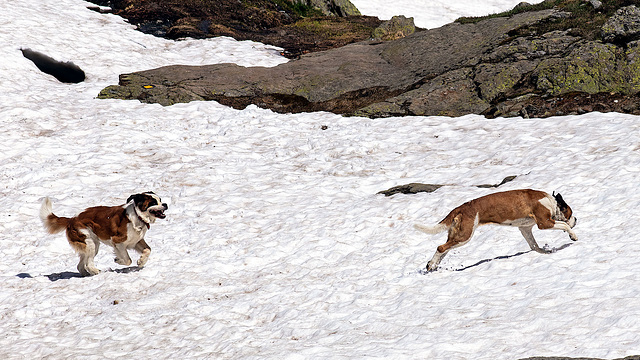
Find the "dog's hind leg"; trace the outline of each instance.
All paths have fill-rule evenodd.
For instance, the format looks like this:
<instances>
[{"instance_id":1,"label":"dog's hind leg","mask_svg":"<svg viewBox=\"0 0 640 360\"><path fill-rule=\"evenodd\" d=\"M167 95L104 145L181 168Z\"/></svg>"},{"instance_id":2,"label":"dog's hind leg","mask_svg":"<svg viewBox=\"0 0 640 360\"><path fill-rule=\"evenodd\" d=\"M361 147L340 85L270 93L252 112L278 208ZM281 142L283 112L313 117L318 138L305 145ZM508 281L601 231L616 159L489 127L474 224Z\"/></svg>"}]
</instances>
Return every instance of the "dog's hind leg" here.
<instances>
[{"instance_id":1,"label":"dog's hind leg","mask_svg":"<svg viewBox=\"0 0 640 360\"><path fill-rule=\"evenodd\" d=\"M98 239L93 235L86 240L87 246L87 256L85 268L89 275L96 275L101 271L94 265L94 259L99 249L100 243Z\"/></svg>"},{"instance_id":2,"label":"dog's hind leg","mask_svg":"<svg viewBox=\"0 0 640 360\"><path fill-rule=\"evenodd\" d=\"M145 239L142 239L136 244L135 249L137 252L141 253L141 255L137 263L138 267L144 267L144 266L148 260L151 251L150 246L143 240Z\"/></svg>"},{"instance_id":3,"label":"dog's hind leg","mask_svg":"<svg viewBox=\"0 0 640 360\"><path fill-rule=\"evenodd\" d=\"M89 229L85 228L79 228L75 226L69 226L66 233L68 241L72 247L78 254L80 259L77 268L82 276L89 276L99 274L99 269L96 268L94 264L94 258L98 250L99 245L99 241L93 239L93 235Z\"/></svg>"},{"instance_id":4,"label":"dog's hind leg","mask_svg":"<svg viewBox=\"0 0 640 360\"><path fill-rule=\"evenodd\" d=\"M89 276L96 275L101 271L94 265L94 258L98 251L99 247L99 241L94 240L92 236L87 236L84 241L85 245L84 249L80 252L79 250L80 260L77 268L82 276Z\"/></svg>"},{"instance_id":5,"label":"dog's hind leg","mask_svg":"<svg viewBox=\"0 0 640 360\"><path fill-rule=\"evenodd\" d=\"M544 254L549 253L552 251L545 250L539 247L532 233L532 227L534 226L527 226L523 227L519 227L520 232L521 232L531 249L532 250Z\"/></svg>"},{"instance_id":6,"label":"dog's hind leg","mask_svg":"<svg viewBox=\"0 0 640 360\"><path fill-rule=\"evenodd\" d=\"M448 238L446 243L438 247L435 253L427 265L427 271L430 272L436 270L441 261L451 249L462 246L468 242L472 236L479 222L479 216L476 214L475 218L465 217L461 214L458 214L454 219L448 233Z\"/></svg>"}]
</instances>

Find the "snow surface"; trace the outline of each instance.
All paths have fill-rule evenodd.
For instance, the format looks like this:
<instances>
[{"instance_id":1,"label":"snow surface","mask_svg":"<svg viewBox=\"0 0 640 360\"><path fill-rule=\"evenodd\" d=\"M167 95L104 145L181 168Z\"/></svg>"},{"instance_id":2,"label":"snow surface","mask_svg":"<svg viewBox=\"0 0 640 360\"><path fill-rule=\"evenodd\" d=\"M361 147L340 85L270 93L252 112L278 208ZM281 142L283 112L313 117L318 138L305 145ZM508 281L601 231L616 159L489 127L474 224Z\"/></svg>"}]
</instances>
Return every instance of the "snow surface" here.
<instances>
[{"instance_id":1,"label":"snow surface","mask_svg":"<svg viewBox=\"0 0 640 360\"><path fill-rule=\"evenodd\" d=\"M285 61L274 47L224 38L173 42L141 34L119 18L86 10L87 3L76 0L39 0L36 6L26 1L5 1L0 16L1 78L0 109L0 243L2 287L0 293L0 358L5 359L342 359L365 358L445 359L516 359L530 356L619 357L640 353L640 303L638 299L640 120L637 116L598 113L542 119L485 119L479 116L460 117L344 118L330 113L278 114L252 106L240 112L213 102L196 102L165 107L130 101L94 99L103 87L117 82L118 74L165 65L233 62L248 66L273 66ZM499 189L531 188L561 192L578 217L576 244L563 231L533 231L540 244L563 249L547 256L531 252L516 228L482 226L469 244L450 253L437 272L423 275L420 271L446 235L427 236L413 229L413 223L434 224L461 202L498 190L477 188L472 185L498 182L511 174L519 177ZM158 220L146 235L153 253L143 270L115 265L110 247L103 246L95 262L104 272L88 279L76 276L77 260L63 234L46 235L37 215L43 196L51 196L55 214L71 217L88 206L121 204L132 193L153 190L169 204L166 220ZM62 60L72 60L87 72L87 82L71 85L59 83L22 57L19 47L28 47ZM398 0L398 8L409 8L422 26L429 26L434 14L461 15L448 3ZM431 194L380 196L375 192L411 182L450 184ZM476 12L512 7L515 1L456 1L460 8ZM353 1L367 14L384 16L386 1Z\"/></svg>"},{"instance_id":2,"label":"snow surface","mask_svg":"<svg viewBox=\"0 0 640 360\"><path fill-rule=\"evenodd\" d=\"M393 1L392 6L388 1L372 0L350 0L364 15L378 16L381 19L389 19L393 16L398 15L402 15L414 18L414 22L416 26L424 28L434 28L444 25L464 16L482 16L510 10L523 1L521 0L484 0L480 1L466 0L405 0ZM531 0L527 3L534 4L542 2L542 0Z\"/></svg>"}]
</instances>

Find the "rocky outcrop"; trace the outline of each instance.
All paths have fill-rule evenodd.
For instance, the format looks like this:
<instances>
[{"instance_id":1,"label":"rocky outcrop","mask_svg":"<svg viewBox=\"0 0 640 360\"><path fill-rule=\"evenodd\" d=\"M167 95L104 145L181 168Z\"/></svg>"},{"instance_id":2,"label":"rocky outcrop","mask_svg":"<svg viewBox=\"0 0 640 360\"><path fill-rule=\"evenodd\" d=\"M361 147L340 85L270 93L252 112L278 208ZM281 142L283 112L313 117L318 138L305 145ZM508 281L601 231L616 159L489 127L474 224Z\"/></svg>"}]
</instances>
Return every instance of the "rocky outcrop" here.
<instances>
[{"instance_id":1,"label":"rocky outcrop","mask_svg":"<svg viewBox=\"0 0 640 360\"><path fill-rule=\"evenodd\" d=\"M111 12L123 17L137 26L140 31L157 36L171 39L194 38L203 38L226 36L241 40L251 40L269 44L284 48L284 56L295 58L304 53L326 50L369 38L372 32L382 21L375 17L361 16L357 8L348 0L219 0L211 1L177 0L90 0L98 5L109 6L110 11L97 7L89 7L102 13Z\"/></svg>"},{"instance_id":2,"label":"rocky outcrop","mask_svg":"<svg viewBox=\"0 0 640 360\"><path fill-rule=\"evenodd\" d=\"M602 34L616 34L612 43L582 35L558 25L577 16L558 7L543 10L517 12L512 15L465 23L456 22L436 29L418 32L397 40L383 42L372 40L351 44L341 48L305 55L299 59L273 68L247 68L226 64L197 67L175 66L122 75L119 85L105 88L98 97L135 99L167 105L191 100L213 100L239 109L254 104L280 112L328 111L342 114L375 117L414 115L436 115L457 116L473 113L489 116L513 116L538 117L594 111L617 111L640 114L638 94L640 90L640 35L632 31L635 11L631 7L620 9L602 28ZM621 35L616 21L626 32Z\"/></svg>"},{"instance_id":3,"label":"rocky outcrop","mask_svg":"<svg viewBox=\"0 0 640 360\"><path fill-rule=\"evenodd\" d=\"M303 4L312 7L321 11L324 15L333 16L339 16L343 17L348 16L357 16L361 15L360 11L348 0L294 0L294 3Z\"/></svg>"}]
</instances>

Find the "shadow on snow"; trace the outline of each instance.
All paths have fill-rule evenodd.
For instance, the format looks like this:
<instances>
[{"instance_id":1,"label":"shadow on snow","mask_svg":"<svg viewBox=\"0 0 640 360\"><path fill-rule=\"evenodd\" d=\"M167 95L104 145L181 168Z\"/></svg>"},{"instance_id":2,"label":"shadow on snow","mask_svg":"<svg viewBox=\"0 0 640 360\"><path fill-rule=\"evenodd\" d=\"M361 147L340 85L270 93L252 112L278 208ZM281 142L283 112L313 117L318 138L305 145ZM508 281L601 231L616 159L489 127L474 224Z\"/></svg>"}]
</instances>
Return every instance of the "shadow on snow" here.
<instances>
[{"instance_id":1,"label":"shadow on snow","mask_svg":"<svg viewBox=\"0 0 640 360\"><path fill-rule=\"evenodd\" d=\"M83 276L78 272L72 272L64 271L66 272L54 273L46 275L40 275L46 277L52 282L60 280L66 280L74 278L82 278ZM131 266L131 267L115 269L109 269L100 272L128 273L135 272L142 270L142 268L135 266ZM28 273L20 273L15 276L22 279L29 278L33 278L35 277Z\"/></svg>"},{"instance_id":2,"label":"shadow on snow","mask_svg":"<svg viewBox=\"0 0 640 360\"><path fill-rule=\"evenodd\" d=\"M524 251L509 255L498 256L494 258L482 260L474 264L453 270L454 271L464 271L495 260L499 260L508 259L526 254L531 252L534 250L527 250L529 251ZM574 243L567 243L557 248L553 248L550 253L553 253L562 250L572 245ZM425 275L429 273L426 269L422 269L418 271L420 274Z\"/></svg>"}]
</instances>

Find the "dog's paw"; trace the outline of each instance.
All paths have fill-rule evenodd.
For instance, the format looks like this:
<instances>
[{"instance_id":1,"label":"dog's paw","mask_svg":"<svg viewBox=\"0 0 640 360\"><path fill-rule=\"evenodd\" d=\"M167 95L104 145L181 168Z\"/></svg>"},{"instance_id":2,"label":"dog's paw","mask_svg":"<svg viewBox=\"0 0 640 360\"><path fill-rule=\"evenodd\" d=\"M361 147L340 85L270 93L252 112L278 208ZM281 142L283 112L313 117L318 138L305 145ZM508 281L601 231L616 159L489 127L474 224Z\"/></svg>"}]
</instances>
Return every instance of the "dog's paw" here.
<instances>
[{"instance_id":1,"label":"dog's paw","mask_svg":"<svg viewBox=\"0 0 640 360\"><path fill-rule=\"evenodd\" d=\"M121 259L117 257L114 259L114 263L115 262L118 264L126 266L130 265L132 262L130 258L125 259Z\"/></svg>"},{"instance_id":2,"label":"dog's paw","mask_svg":"<svg viewBox=\"0 0 640 360\"><path fill-rule=\"evenodd\" d=\"M571 240L574 241L578 241L578 238L576 234L572 232L570 232L569 235Z\"/></svg>"},{"instance_id":3,"label":"dog's paw","mask_svg":"<svg viewBox=\"0 0 640 360\"><path fill-rule=\"evenodd\" d=\"M137 262L137 266L140 267L144 267L148 260L149 259L150 251L149 249L145 249L142 253L140 257Z\"/></svg>"},{"instance_id":4,"label":"dog's paw","mask_svg":"<svg viewBox=\"0 0 640 360\"><path fill-rule=\"evenodd\" d=\"M87 266L82 270L80 272L82 276L92 276L96 275L100 273L100 271L99 269L95 267L91 267Z\"/></svg>"}]
</instances>

